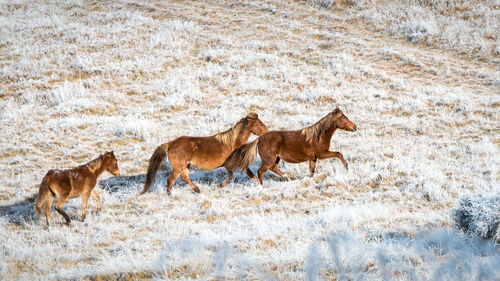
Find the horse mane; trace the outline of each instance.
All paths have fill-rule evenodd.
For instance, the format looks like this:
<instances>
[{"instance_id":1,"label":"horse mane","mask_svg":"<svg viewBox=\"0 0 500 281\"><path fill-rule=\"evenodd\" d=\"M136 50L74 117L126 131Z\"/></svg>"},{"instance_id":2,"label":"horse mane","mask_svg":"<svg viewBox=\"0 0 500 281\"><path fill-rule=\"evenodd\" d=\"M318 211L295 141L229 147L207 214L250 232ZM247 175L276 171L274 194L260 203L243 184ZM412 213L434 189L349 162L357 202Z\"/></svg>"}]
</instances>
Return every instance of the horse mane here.
<instances>
[{"instance_id":1,"label":"horse mane","mask_svg":"<svg viewBox=\"0 0 500 281\"><path fill-rule=\"evenodd\" d=\"M307 142L318 141L320 141L325 131L331 127L333 122L334 122L339 118L341 117L342 113L338 108L333 111L314 124L301 130L301 134L305 136Z\"/></svg>"},{"instance_id":2,"label":"horse mane","mask_svg":"<svg viewBox=\"0 0 500 281\"><path fill-rule=\"evenodd\" d=\"M86 164L90 172L94 173L100 166L104 157L105 156L101 154L100 156L93 160L92 160Z\"/></svg>"},{"instance_id":3,"label":"horse mane","mask_svg":"<svg viewBox=\"0 0 500 281\"><path fill-rule=\"evenodd\" d=\"M223 132L217 133L215 136L216 140L220 142L225 145L229 146L232 148L234 142L238 136L238 132L246 125L246 118L242 118L241 120L236 123L233 127Z\"/></svg>"}]
</instances>

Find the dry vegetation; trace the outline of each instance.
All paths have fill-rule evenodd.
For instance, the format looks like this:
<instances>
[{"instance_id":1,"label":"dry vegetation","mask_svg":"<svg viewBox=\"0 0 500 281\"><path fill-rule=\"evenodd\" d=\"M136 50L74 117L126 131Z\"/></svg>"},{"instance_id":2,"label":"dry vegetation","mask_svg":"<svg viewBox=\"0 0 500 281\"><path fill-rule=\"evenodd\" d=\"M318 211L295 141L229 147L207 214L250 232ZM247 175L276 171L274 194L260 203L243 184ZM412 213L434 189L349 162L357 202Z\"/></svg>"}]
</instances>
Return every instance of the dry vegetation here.
<instances>
[{"instance_id":1,"label":"dry vegetation","mask_svg":"<svg viewBox=\"0 0 500 281\"><path fill-rule=\"evenodd\" d=\"M471 236L466 240L449 215L464 194L500 195L500 116L499 1L197 1L12 1L0 0L0 174L0 240L0 280L52 279L149 279L310 280L333 279L370 280L492 280L500 275L500 255L498 246ZM166 197L164 185L169 165L160 173L153 191L138 198L148 161L157 145L181 135L207 136L226 129L252 110L272 129L298 129L317 121L338 105L360 129L354 133L339 131L333 136L331 148L342 152L351 166L347 173L337 160L319 160L316 175L309 179L307 164L280 164L293 179L285 181L268 172L262 187L240 174L224 189L216 189L226 173L221 169L207 172L192 170L191 177L203 191L199 196L180 180L174 186L172 198ZM38 183L49 168L66 168L81 164L110 149L115 151L123 177L103 176L96 190L102 197L103 211L89 213L86 220L66 227L61 216L54 212L50 229L32 212ZM80 199L72 199L65 208L74 219L80 211Z\"/></svg>"}]
</instances>

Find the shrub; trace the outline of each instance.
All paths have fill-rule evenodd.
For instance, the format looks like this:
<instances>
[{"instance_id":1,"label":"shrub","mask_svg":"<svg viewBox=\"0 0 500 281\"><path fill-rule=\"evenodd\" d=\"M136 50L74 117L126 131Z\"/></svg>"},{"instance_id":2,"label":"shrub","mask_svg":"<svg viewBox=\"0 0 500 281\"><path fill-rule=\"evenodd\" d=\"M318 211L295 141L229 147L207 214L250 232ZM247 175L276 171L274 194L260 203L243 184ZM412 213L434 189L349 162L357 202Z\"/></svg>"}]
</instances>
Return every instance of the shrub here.
<instances>
[{"instance_id":1,"label":"shrub","mask_svg":"<svg viewBox=\"0 0 500 281\"><path fill-rule=\"evenodd\" d=\"M462 229L469 234L475 234L485 239L490 239L492 238L497 241L500 241L500 195L495 195L472 194L461 197L458 206L452 210L452 217L461 229Z\"/></svg>"}]
</instances>

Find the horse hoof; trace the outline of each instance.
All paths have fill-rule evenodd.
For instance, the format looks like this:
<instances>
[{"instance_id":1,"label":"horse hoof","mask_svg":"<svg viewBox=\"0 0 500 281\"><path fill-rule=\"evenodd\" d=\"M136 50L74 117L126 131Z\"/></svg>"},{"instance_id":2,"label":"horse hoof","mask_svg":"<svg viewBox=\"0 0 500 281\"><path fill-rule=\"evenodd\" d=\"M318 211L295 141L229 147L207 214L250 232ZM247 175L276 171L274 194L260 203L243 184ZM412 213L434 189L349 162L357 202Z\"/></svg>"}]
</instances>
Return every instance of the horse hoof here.
<instances>
[{"instance_id":1,"label":"horse hoof","mask_svg":"<svg viewBox=\"0 0 500 281\"><path fill-rule=\"evenodd\" d=\"M291 179L291 178L288 174L284 173L286 174L283 174L283 178L284 178L288 181L292 180Z\"/></svg>"}]
</instances>

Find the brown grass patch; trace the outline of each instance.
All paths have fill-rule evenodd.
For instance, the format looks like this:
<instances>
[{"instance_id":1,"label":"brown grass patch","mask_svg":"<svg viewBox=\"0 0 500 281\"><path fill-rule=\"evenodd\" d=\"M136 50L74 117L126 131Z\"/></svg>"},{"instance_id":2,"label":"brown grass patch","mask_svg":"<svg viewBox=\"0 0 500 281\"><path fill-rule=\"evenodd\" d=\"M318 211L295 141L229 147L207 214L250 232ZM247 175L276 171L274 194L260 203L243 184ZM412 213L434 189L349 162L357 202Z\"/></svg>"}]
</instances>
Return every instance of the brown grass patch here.
<instances>
[{"instance_id":1,"label":"brown grass patch","mask_svg":"<svg viewBox=\"0 0 500 281\"><path fill-rule=\"evenodd\" d=\"M135 272L121 273L103 274L99 274L91 276L87 276L82 278L83 280L100 281L109 281L120 280L127 281L146 280L150 280L154 278L155 276L152 272L148 272L146 271L144 272Z\"/></svg>"}]
</instances>

